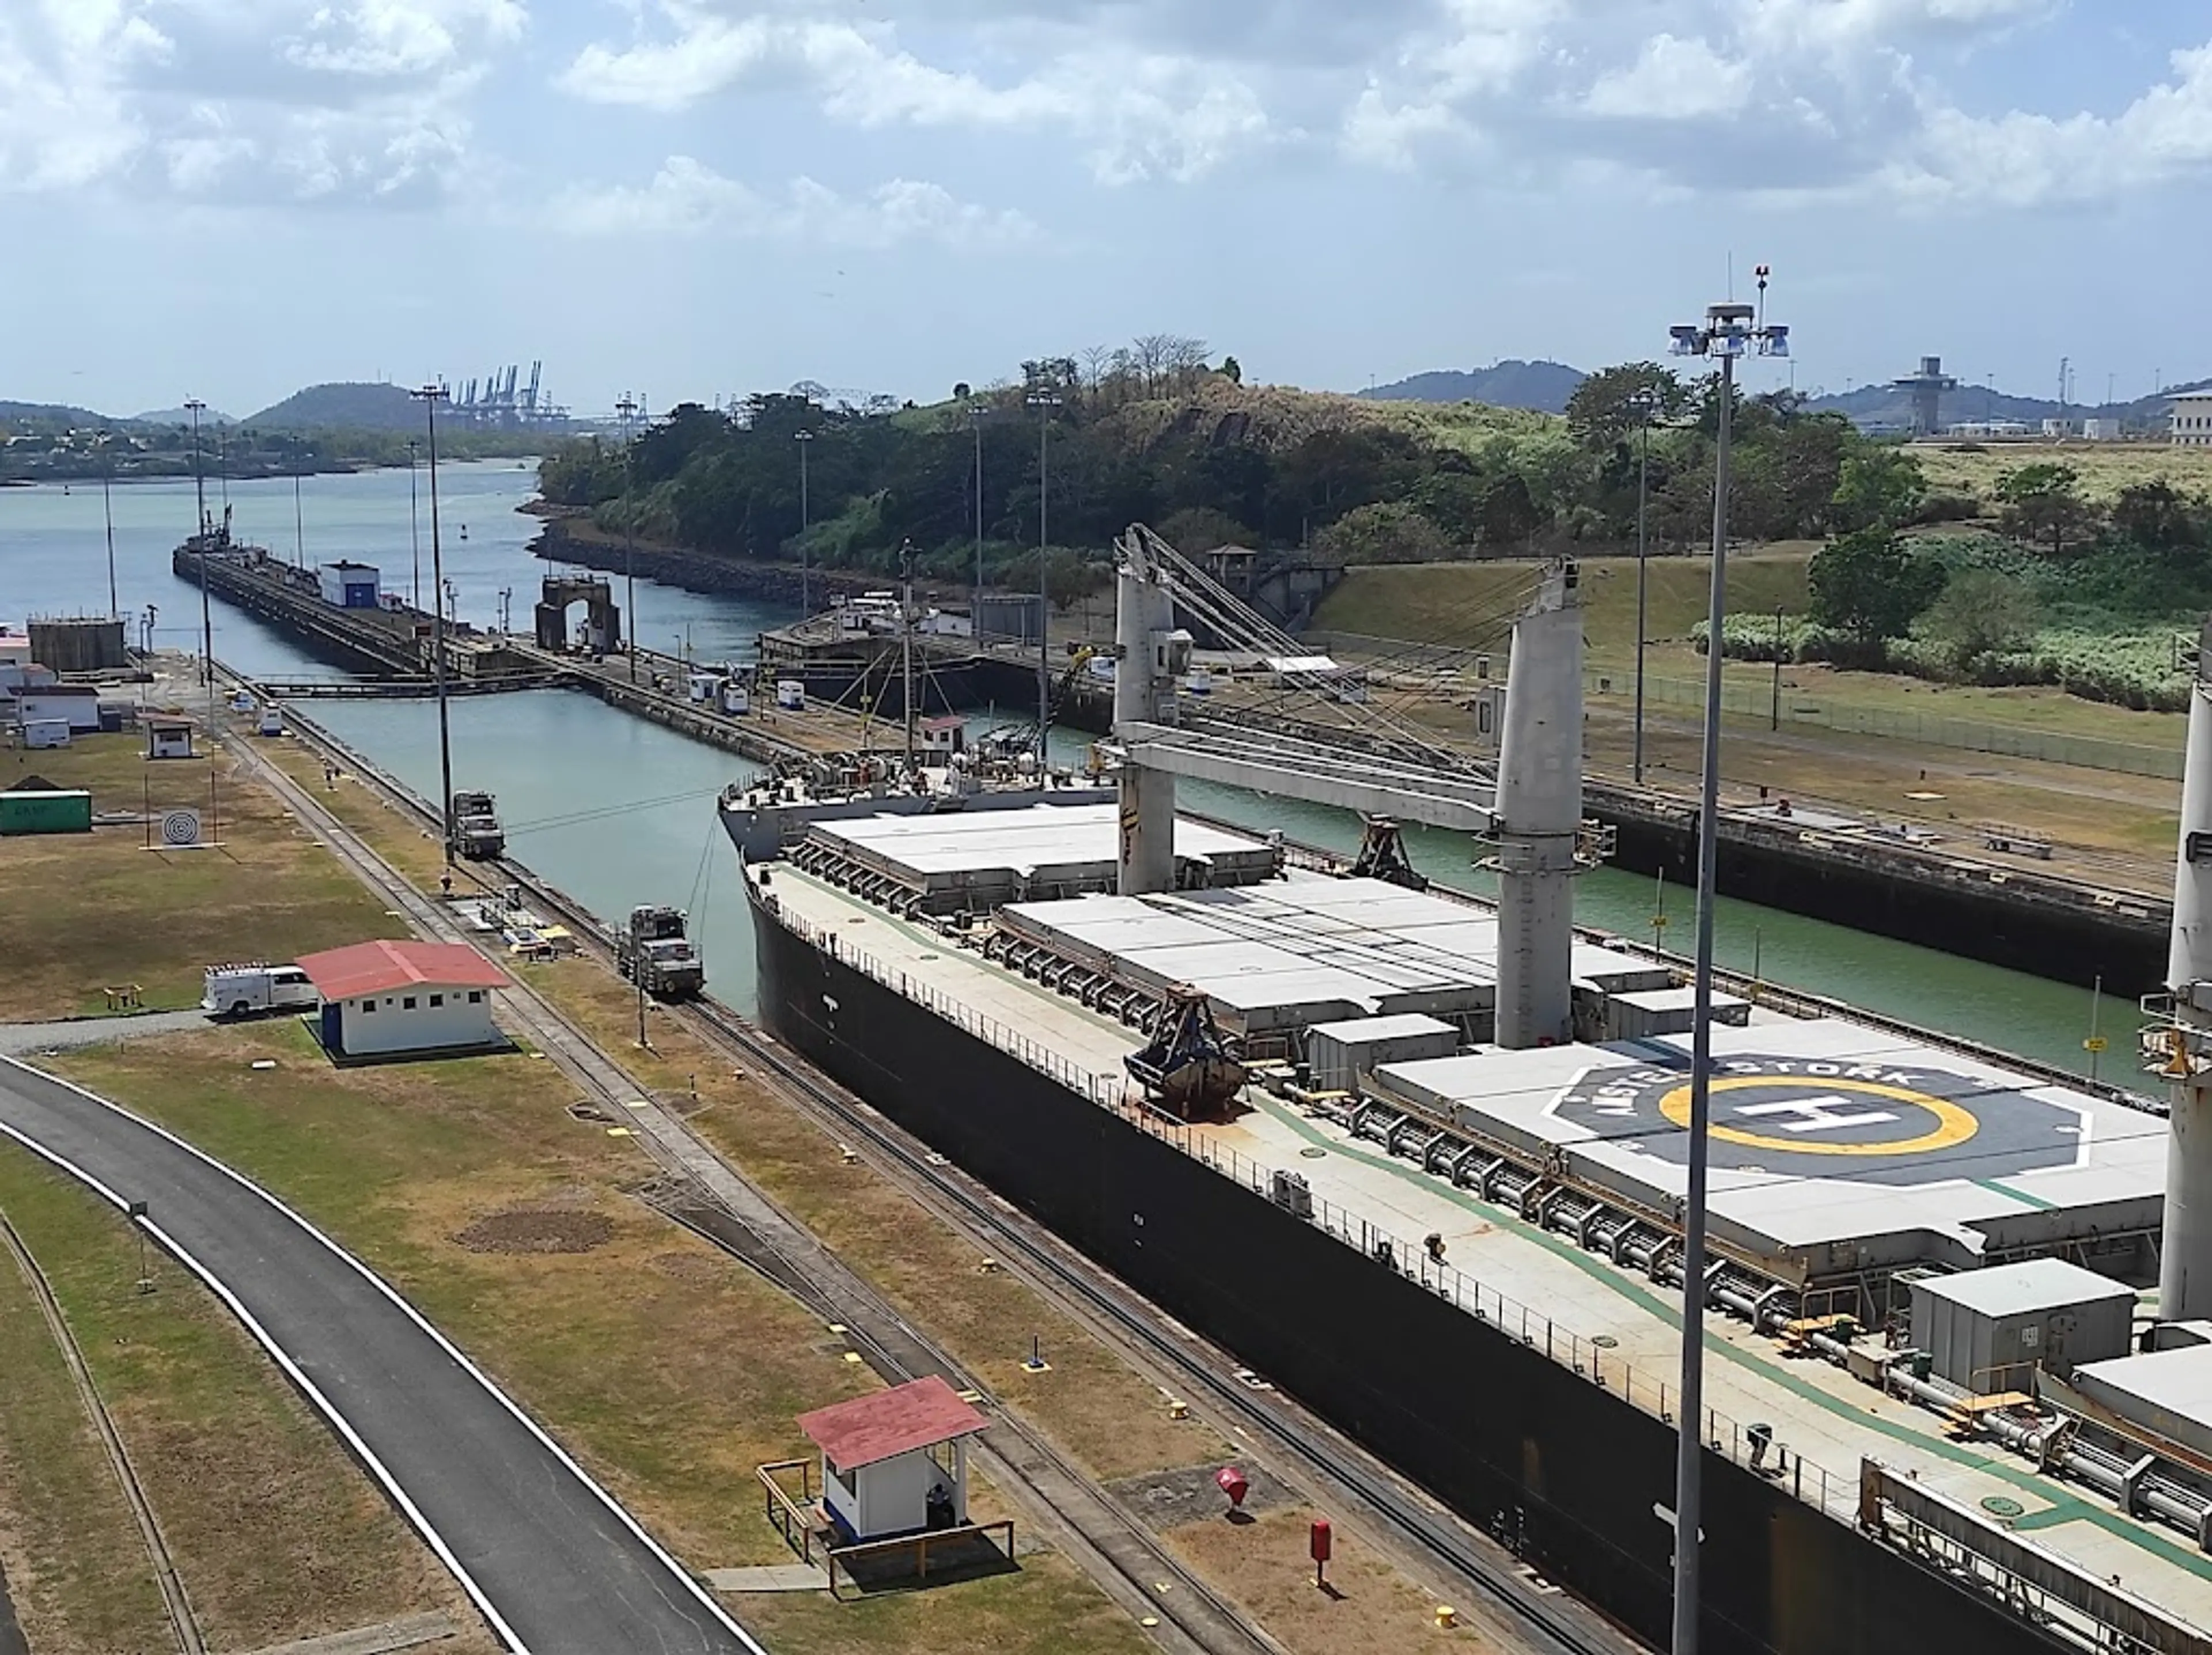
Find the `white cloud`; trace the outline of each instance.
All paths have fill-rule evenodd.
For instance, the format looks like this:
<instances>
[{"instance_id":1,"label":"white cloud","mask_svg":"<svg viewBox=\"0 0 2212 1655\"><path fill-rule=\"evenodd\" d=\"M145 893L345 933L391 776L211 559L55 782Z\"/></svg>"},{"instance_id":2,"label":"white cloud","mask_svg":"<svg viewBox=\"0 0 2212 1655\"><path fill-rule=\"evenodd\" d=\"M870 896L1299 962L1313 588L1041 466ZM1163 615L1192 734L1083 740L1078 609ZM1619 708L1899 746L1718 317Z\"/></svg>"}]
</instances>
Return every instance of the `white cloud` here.
<instances>
[{"instance_id":1,"label":"white cloud","mask_svg":"<svg viewBox=\"0 0 2212 1655\"><path fill-rule=\"evenodd\" d=\"M202 200L420 201L453 189L466 173L473 99L493 58L520 40L528 20L523 0L17 0L0 8L0 191L102 187Z\"/></svg>"},{"instance_id":2,"label":"white cloud","mask_svg":"<svg viewBox=\"0 0 2212 1655\"><path fill-rule=\"evenodd\" d=\"M1588 114L1607 119L1672 120L1711 119L1736 114L1745 109L1752 95L1753 72L1748 62L1725 58L1702 38L1680 39L1663 32L1648 41L1633 64L1601 75L1583 97L1580 108Z\"/></svg>"},{"instance_id":3,"label":"white cloud","mask_svg":"<svg viewBox=\"0 0 2212 1655\"><path fill-rule=\"evenodd\" d=\"M772 197L718 173L690 156L672 155L647 186L570 190L555 199L549 219L563 232L581 235L720 234L745 239L874 249L920 241L970 250L1000 249L1034 240L1036 227L1021 215L962 202L935 183L895 179L860 197L845 196L807 177L799 176Z\"/></svg>"},{"instance_id":4,"label":"white cloud","mask_svg":"<svg viewBox=\"0 0 2212 1655\"><path fill-rule=\"evenodd\" d=\"M1911 155L1884 169L1876 185L1913 203L1948 207L1991 204L2015 207L2096 201L2212 170L2212 43L2171 54L2172 76L2109 119L2081 113L2062 119L2015 110L1995 118L1975 118L1948 106L1931 108L1921 141Z\"/></svg>"},{"instance_id":5,"label":"white cloud","mask_svg":"<svg viewBox=\"0 0 2212 1655\"><path fill-rule=\"evenodd\" d=\"M902 46L890 24L858 24L802 12L725 16L689 0L664 0L672 36L620 47L598 43L586 46L557 80L562 88L583 100L675 111L722 94L764 87L798 87L834 119L864 128L898 125L1064 131L1085 148L1097 178L1114 184L1160 177L1189 182L1272 137L1269 116L1257 91L1229 65L1175 54L1142 52L1108 37L1036 62L1027 73L1003 82L927 62Z\"/></svg>"}]
</instances>

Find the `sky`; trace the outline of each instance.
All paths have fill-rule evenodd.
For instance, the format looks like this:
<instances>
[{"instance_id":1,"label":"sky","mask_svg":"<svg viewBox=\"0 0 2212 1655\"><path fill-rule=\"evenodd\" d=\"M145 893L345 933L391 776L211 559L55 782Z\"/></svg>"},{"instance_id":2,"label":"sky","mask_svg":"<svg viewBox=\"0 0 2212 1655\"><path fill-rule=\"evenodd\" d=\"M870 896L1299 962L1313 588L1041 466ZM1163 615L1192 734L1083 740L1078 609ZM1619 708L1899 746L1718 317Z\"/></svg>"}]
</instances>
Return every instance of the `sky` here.
<instances>
[{"instance_id":1,"label":"sky","mask_svg":"<svg viewBox=\"0 0 2212 1655\"><path fill-rule=\"evenodd\" d=\"M2201 0L0 0L0 255L7 267L0 395L131 412L197 397L243 415L310 381L468 376L542 357L550 395L589 414L635 391L651 410L800 382L927 400L1015 373L1018 362L1166 331L1237 356L1249 380L1349 390L1423 370L1547 356L1587 368L1662 354L1668 330L1772 270L1768 314L1792 327L1795 364L1758 363L1752 381L1839 390L1899 374L1929 353L1969 382L2056 395L2063 357L2083 402L2212 374L2212 9Z\"/></svg>"}]
</instances>

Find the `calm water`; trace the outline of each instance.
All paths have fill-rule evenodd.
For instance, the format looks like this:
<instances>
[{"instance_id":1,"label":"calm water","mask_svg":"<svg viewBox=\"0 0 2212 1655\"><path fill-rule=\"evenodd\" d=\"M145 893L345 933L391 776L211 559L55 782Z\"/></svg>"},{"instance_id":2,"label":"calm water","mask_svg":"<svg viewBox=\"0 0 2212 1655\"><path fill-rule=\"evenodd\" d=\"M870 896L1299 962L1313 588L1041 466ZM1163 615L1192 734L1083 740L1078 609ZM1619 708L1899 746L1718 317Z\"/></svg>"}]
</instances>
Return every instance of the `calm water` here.
<instances>
[{"instance_id":1,"label":"calm water","mask_svg":"<svg viewBox=\"0 0 2212 1655\"><path fill-rule=\"evenodd\" d=\"M582 694L544 693L457 700L452 709L456 782L497 793L515 855L605 917L646 901L686 904L696 916L716 993L743 1010L753 1004L750 938L733 867L716 828L711 801L722 786L750 773L744 762L614 711ZM1723 902L1716 915L1722 961L1783 983L2051 1062L2081 1068L2091 998L2084 991L1745 904ZM0 490L0 619L107 610L106 557L99 488ZM547 567L526 553L537 521L514 510L534 493L534 469L493 462L440 468L445 566L464 619L494 625L505 587L523 624ZM198 589L170 574L169 552L193 524L192 489L189 483L136 485L114 490L117 581L121 608L134 618L155 605L156 643L196 650L199 638ZM408 590L414 577L407 472L306 478L300 492L305 555L311 563L347 557L379 565L388 589ZM674 648L685 636L700 659L750 660L758 631L790 618L777 607L639 582L640 636L651 647ZM434 708L420 703L325 703L313 715L428 797L438 792ZM1349 851L1358 844L1357 820L1325 808L1186 782L1189 804L1237 822ZM251 672L291 677L336 675L279 636L217 602L213 607L217 656ZM1577 885L1578 916L1586 923L1648 939L1659 901L1653 881L1600 870ZM294 494L289 480L232 485L236 531L281 556L295 556ZM1492 881L1470 867L1471 847L1443 833L1417 831L1410 840L1417 865L1437 880L1492 895ZM1692 918L1688 891L1665 892L1670 946L1688 947ZM430 581L427 477L417 477L423 584ZM2129 1008L2106 1002L2105 1031L2124 1036Z\"/></svg>"}]
</instances>

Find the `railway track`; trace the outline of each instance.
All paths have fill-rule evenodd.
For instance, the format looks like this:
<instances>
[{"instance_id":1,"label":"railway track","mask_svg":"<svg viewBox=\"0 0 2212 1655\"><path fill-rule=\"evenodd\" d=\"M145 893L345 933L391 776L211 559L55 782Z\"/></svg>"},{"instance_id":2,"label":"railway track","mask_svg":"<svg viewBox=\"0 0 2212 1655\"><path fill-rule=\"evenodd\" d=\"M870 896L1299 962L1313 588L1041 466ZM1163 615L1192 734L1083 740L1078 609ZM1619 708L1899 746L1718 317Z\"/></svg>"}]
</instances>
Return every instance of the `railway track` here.
<instances>
[{"instance_id":1,"label":"railway track","mask_svg":"<svg viewBox=\"0 0 2212 1655\"><path fill-rule=\"evenodd\" d=\"M1060 1239L725 1008L706 1001L673 1010L706 1040L772 1079L777 1091L836 1141L858 1146L904 1191L991 1256L1013 1265L1022 1280L1162 1387L1192 1401L1233 1438L1252 1445L1279 1479L1354 1529L1376 1537L1420 1579L1506 1646L1536 1655L1631 1655L1644 1647L1601 1615L1546 1583L1511 1555L1507 1520L1501 1512L1495 1536L1470 1526L1360 1446L1272 1390L1255 1390L1234 1359L1164 1315ZM597 958L611 961L612 946L598 918L520 864L502 860L498 873L564 922ZM404 810L434 825L437 811L325 733L303 726L304 733Z\"/></svg>"},{"instance_id":2,"label":"railway track","mask_svg":"<svg viewBox=\"0 0 2212 1655\"><path fill-rule=\"evenodd\" d=\"M832 1325L884 1376L895 1381L936 1373L960 1390L981 1391L975 1379L787 1214L698 1140L678 1116L575 1031L561 1014L526 987L517 983L504 995L510 1019L586 1093L596 1113L628 1126L663 1171L654 1206L762 1274ZM1045 1435L1001 1407L981 1438L977 1458L992 1480L1043 1521L1054 1541L1176 1655L1285 1655L1282 1647L1172 1555L1127 1506L1076 1466ZM399 877L303 788L248 745L234 747L349 868L419 929L441 940L474 946L477 940L446 909ZM612 962L595 921L553 893L538 891L538 900L560 909L605 961ZM537 887L525 870L501 864L508 876Z\"/></svg>"}]
</instances>

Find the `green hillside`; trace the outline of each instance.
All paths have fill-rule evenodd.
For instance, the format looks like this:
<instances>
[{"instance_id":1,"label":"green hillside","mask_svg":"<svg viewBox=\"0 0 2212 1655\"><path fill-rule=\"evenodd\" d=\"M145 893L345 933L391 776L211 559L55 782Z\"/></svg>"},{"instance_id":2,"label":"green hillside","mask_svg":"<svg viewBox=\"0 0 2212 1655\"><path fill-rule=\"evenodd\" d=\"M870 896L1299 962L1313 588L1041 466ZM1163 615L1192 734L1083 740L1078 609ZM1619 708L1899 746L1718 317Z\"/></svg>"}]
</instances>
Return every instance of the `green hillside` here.
<instances>
[{"instance_id":1,"label":"green hillside","mask_svg":"<svg viewBox=\"0 0 2212 1655\"><path fill-rule=\"evenodd\" d=\"M248 417L243 424L265 429L303 429L322 428L362 431L412 430L422 423L422 411L405 388L387 383L337 382L310 386Z\"/></svg>"}]
</instances>

